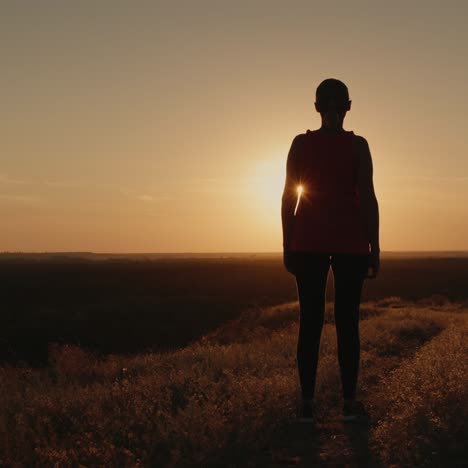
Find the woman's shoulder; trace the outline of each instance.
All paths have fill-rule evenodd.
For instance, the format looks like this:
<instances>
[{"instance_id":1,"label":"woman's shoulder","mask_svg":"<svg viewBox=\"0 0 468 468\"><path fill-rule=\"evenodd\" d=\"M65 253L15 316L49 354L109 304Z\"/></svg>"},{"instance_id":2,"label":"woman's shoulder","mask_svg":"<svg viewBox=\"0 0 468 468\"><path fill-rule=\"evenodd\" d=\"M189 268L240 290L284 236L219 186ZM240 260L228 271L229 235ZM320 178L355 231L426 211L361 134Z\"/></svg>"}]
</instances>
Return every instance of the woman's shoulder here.
<instances>
[{"instance_id":1,"label":"woman's shoulder","mask_svg":"<svg viewBox=\"0 0 468 468\"><path fill-rule=\"evenodd\" d=\"M308 139L308 131L303 133L298 134L293 138L292 145L294 147L301 147Z\"/></svg>"},{"instance_id":2,"label":"woman's shoulder","mask_svg":"<svg viewBox=\"0 0 468 468\"><path fill-rule=\"evenodd\" d=\"M365 137L362 136L357 134L354 134L354 137L357 145L362 148L368 147L368 143Z\"/></svg>"},{"instance_id":3,"label":"woman's shoulder","mask_svg":"<svg viewBox=\"0 0 468 468\"><path fill-rule=\"evenodd\" d=\"M295 136L294 139L296 139L300 141L300 140L304 140L309 134L310 131L308 129L306 132L300 133Z\"/></svg>"},{"instance_id":4,"label":"woman's shoulder","mask_svg":"<svg viewBox=\"0 0 468 468\"><path fill-rule=\"evenodd\" d=\"M355 135L355 147L359 163L358 163L361 168L367 166L372 165L372 158L369 147L368 141L363 136L359 135Z\"/></svg>"}]
</instances>

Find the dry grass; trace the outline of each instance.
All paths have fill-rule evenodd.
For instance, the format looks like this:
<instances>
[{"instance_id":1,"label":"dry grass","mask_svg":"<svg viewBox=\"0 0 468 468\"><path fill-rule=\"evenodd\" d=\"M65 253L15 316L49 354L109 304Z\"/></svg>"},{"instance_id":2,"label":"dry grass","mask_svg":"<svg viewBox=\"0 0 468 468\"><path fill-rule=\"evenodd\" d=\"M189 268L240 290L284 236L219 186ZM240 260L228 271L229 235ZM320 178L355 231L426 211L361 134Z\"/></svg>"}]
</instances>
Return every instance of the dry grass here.
<instances>
[{"instance_id":1,"label":"dry grass","mask_svg":"<svg viewBox=\"0 0 468 468\"><path fill-rule=\"evenodd\" d=\"M134 357L116 355L100 360L76 347L65 346L52 349L49 369L44 370L0 368L0 464L43 465L170 466L226 459L235 460L236 456L265 442L275 427L294 417L299 394L295 356L297 340L297 303L245 314L240 322L231 322L231 328L172 353L139 355ZM440 337L449 341L456 329L451 323L466 323L464 315L452 312L429 312L421 306L405 304L396 297L384 303L363 304L363 316L368 318L361 322L362 366L361 387L379 384L379 379L413 353L415 349L445 328ZM324 414L337 403L340 392L334 325L330 322L324 326L316 391ZM440 388L443 404L456 408L463 393L454 376L447 371L454 386L449 399ZM438 354L439 360L436 369L453 367L449 359L462 358L456 344L452 344L453 351L444 362L445 354L434 352L428 362ZM378 441L386 433L397 441L398 433L382 410L383 429L375 433ZM421 387L433 393L443 383L438 380ZM408 413L408 425L419 413L421 406L415 406L415 411ZM410 381L407 391L415 392L421 380ZM427 381L432 374L428 367L427 373L420 376ZM404 406L404 397L396 403ZM331 321L331 308L327 316Z\"/></svg>"},{"instance_id":2,"label":"dry grass","mask_svg":"<svg viewBox=\"0 0 468 468\"><path fill-rule=\"evenodd\" d=\"M383 380L385 391L376 396L375 411L380 423L373 433L378 451L386 465L394 464L408 466L462 466L467 460L468 450L466 443L468 439L468 427L466 422L468 418L468 321L466 316L453 321L442 333L420 349L412 359L406 362Z\"/></svg>"}]
</instances>

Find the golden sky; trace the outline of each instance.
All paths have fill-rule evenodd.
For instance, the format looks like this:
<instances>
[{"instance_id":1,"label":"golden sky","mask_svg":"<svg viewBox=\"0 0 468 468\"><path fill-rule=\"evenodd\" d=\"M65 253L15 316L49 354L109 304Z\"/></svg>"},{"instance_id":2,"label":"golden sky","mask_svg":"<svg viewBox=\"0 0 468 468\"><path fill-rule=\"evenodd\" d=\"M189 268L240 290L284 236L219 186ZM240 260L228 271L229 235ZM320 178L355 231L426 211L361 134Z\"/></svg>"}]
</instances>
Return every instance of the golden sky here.
<instances>
[{"instance_id":1,"label":"golden sky","mask_svg":"<svg viewBox=\"0 0 468 468\"><path fill-rule=\"evenodd\" d=\"M335 77L348 84L352 106L343 126L368 139L374 163L374 182L380 209L381 250L468 250L468 168L465 114L468 103L468 27L468 3L460 1L328 2L300 1L212 1L144 2L103 1L58 2L34 0L0 5L0 82L2 133L0 140L0 251L187 252L282 251L281 204L287 153L295 135L320 127L320 119L313 106L316 86L325 78Z\"/></svg>"}]
</instances>

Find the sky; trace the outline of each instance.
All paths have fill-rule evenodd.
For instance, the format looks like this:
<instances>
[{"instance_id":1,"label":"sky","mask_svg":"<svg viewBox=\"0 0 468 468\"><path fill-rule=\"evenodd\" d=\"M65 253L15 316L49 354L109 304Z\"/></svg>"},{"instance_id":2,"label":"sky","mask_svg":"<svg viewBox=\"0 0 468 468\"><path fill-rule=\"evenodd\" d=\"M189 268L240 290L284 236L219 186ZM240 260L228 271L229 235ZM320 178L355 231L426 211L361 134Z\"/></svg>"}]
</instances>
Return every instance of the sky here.
<instances>
[{"instance_id":1,"label":"sky","mask_svg":"<svg viewBox=\"0 0 468 468\"><path fill-rule=\"evenodd\" d=\"M334 77L347 83L352 104L343 126L368 139L374 166L374 184L380 211L380 242L382 251L435 250L468 250L468 146L464 119L468 101L468 53L467 2L461 1L248 1L53 1L1 1L0 6L0 113L2 133L0 140L0 251L44 252L81 251L126 253L149 252L282 252L281 203L288 151L295 135L320 127L320 115L314 110L315 89L323 79Z\"/></svg>"}]
</instances>

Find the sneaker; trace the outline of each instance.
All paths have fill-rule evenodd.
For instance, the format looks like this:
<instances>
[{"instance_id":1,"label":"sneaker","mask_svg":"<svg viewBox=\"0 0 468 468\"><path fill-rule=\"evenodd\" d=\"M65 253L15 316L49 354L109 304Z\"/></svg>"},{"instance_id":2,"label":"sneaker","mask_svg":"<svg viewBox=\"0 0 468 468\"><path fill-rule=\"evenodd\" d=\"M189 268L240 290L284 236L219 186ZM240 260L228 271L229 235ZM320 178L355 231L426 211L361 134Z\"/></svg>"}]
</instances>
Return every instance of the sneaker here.
<instances>
[{"instance_id":1,"label":"sneaker","mask_svg":"<svg viewBox=\"0 0 468 468\"><path fill-rule=\"evenodd\" d=\"M362 402L355 400L345 401L343 408L343 418L345 422L361 421L369 418L369 415L366 410Z\"/></svg>"},{"instance_id":2,"label":"sneaker","mask_svg":"<svg viewBox=\"0 0 468 468\"><path fill-rule=\"evenodd\" d=\"M316 416L316 408L314 403L306 400L305 399L302 403L302 407L299 416L298 420L301 422L310 423L315 422Z\"/></svg>"}]
</instances>

